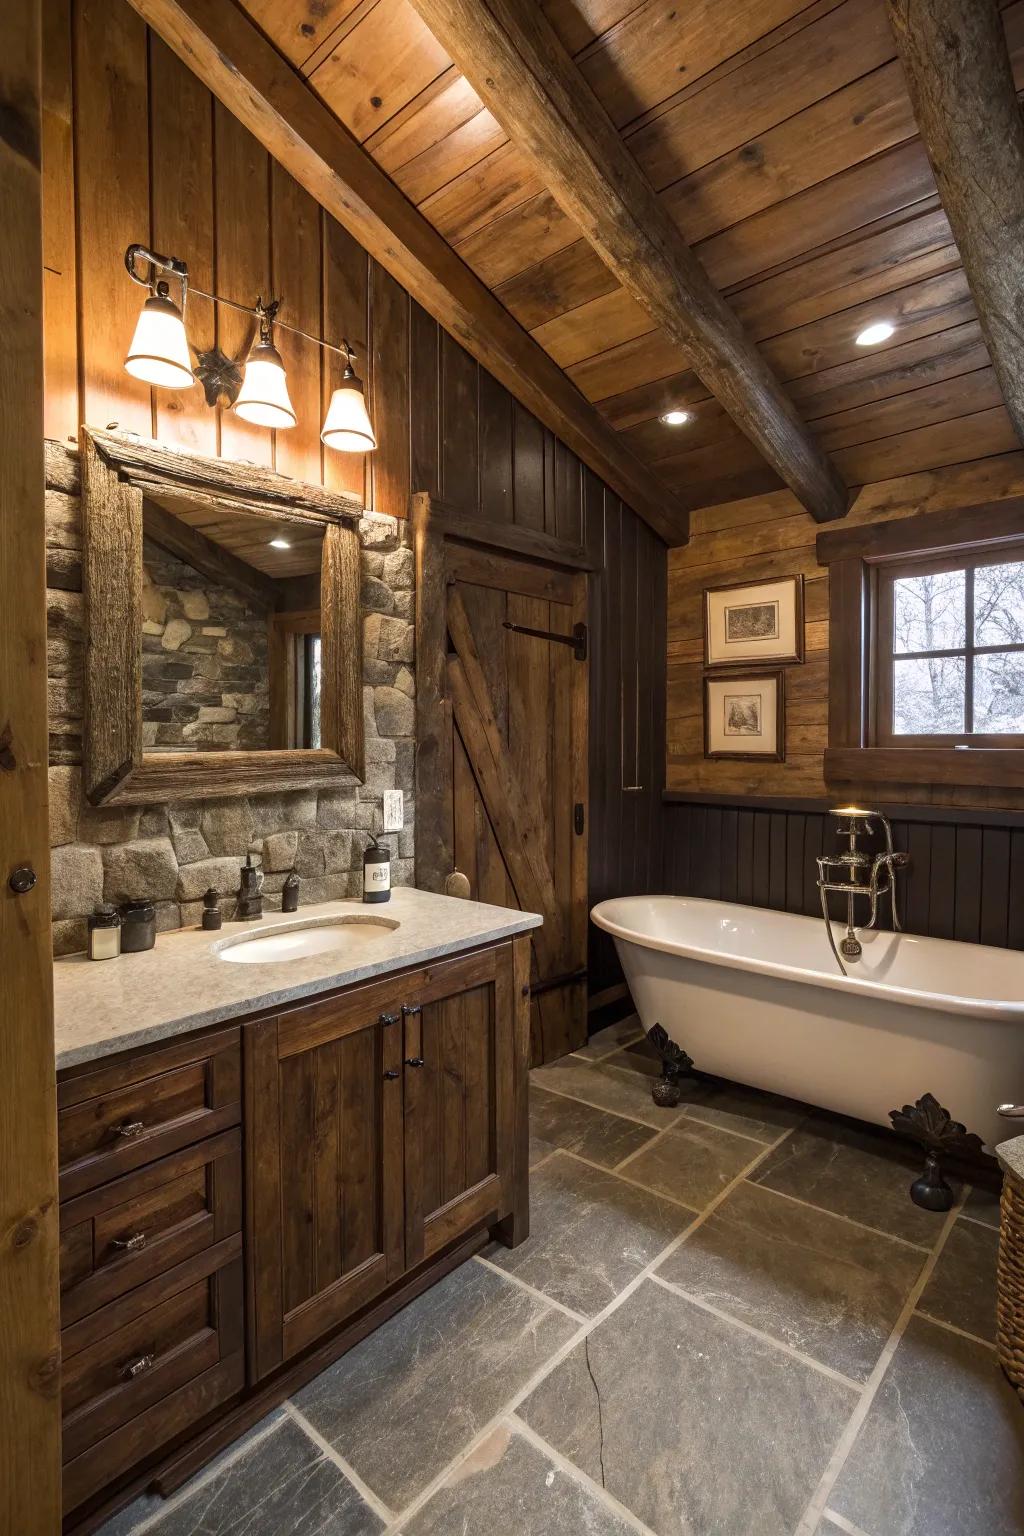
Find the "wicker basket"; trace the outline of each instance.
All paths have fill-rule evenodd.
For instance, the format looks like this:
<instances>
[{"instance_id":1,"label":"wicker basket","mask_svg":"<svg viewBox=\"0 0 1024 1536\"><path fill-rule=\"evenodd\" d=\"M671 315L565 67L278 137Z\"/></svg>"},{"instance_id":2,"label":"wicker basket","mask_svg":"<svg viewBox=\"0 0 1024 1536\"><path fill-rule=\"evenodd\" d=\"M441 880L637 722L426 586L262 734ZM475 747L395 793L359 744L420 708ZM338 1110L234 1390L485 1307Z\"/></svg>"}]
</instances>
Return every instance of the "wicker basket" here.
<instances>
[{"instance_id":1,"label":"wicker basket","mask_svg":"<svg viewBox=\"0 0 1024 1536\"><path fill-rule=\"evenodd\" d=\"M1024 1400L1024 1181L1004 1165L1004 1174L1000 1212L1000 1232L997 1268L997 1337L999 1361L1006 1375Z\"/></svg>"}]
</instances>

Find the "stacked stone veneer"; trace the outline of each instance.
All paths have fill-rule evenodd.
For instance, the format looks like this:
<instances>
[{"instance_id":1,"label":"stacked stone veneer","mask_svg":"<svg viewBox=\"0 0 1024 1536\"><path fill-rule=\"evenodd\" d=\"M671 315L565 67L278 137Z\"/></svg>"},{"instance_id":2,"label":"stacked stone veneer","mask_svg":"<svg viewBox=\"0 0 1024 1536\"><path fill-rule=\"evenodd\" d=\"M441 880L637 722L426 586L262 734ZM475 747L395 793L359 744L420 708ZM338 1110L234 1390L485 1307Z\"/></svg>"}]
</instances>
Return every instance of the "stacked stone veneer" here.
<instances>
[{"instance_id":1,"label":"stacked stone veneer","mask_svg":"<svg viewBox=\"0 0 1024 1536\"><path fill-rule=\"evenodd\" d=\"M413 559L404 521L368 515L359 526L363 549L364 707L367 738L367 780L362 785L349 775L327 788L131 808L94 809L82 801L81 764L84 621L81 574L81 520L78 454L60 444L47 444L48 665L50 720L50 818L55 952L68 953L85 948L86 917L98 902L147 897L155 902L161 931L199 921L203 894L212 885L221 895L226 918L232 912L240 865L248 851L260 857L266 872L266 907L276 909L287 874L293 869L302 879L301 899L305 904L359 893L363 854L368 832L379 828L381 791L401 787L405 801L405 831L389 837L394 884L414 883L413 800L415 739L413 595Z\"/></svg>"},{"instance_id":2,"label":"stacked stone veneer","mask_svg":"<svg viewBox=\"0 0 1024 1536\"><path fill-rule=\"evenodd\" d=\"M208 750L256 750L269 748L268 611L253 607L237 590L215 582L146 539L143 552L143 612L142 659L143 741L145 748L161 752Z\"/></svg>"}]
</instances>

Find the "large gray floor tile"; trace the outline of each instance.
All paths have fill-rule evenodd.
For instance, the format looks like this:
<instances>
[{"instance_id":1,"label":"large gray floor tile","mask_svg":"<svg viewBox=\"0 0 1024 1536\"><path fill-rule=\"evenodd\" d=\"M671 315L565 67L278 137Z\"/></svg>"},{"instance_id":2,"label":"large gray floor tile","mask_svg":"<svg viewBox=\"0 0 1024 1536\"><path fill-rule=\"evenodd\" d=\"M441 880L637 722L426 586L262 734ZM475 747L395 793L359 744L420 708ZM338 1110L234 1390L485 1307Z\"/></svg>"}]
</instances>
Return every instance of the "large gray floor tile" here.
<instances>
[{"instance_id":1,"label":"large gray floor tile","mask_svg":"<svg viewBox=\"0 0 1024 1536\"><path fill-rule=\"evenodd\" d=\"M661 1536L791 1536L858 1398L853 1390L648 1280L562 1361L521 1406L520 1414L541 1436L615 1496Z\"/></svg>"},{"instance_id":2,"label":"large gray floor tile","mask_svg":"<svg viewBox=\"0 0 1024 1536\"><path fill-rule=\"evenodd\" d=\"M493 1262L571 1309L590 1317L600 1311L692 1221L691 1211L562 1154L557 1154L533 1173L531 1180L531 1238L514 1250L494 1245L487 1252Z\"/></svg>"},{"instance_id":3,"label":"large gray floor tile","mask_svg":"<svg viewBox=\"0 0 1024 1536\"><path fill-rule=\"evenodd\" d=\"M673 1123L680 1111L659 1108L652 1101L649 1082L642 1075L611 1064L621 1059L617 1056L608 1061L591 1062L571 1055L532 1071L531 1080L537 1086L568 1094L611 1112L635 1119L659 1129Z\"/></svg>"},{"instance_id":4,"label":"large gray floor tile","mask_svg":"<svg viewBox=\"0 0 1024 1536\"><path fill-rule=\"evenodd\" d=\"M830 1499L829 1507L874 1536L1019 1536L1024 1527L1024 1411L1015 1393L1002 1376L992 1350L920 1318L914 1318L903 1337Z\"/></svg>"},{"instance_id":5,"label":"large gray floor tile","mask_svg":"<svg viewBox=\"0 0 1024 1536\"><path fill-rule=\"evenodd\" d=\"M272 1432L257 1441L252 1447L199 1485L155 1524L157 1536L262 1536L285 1531L290 1536L373 1536L384 1528L381 1519L369 1508L332 1459L326 1456L292 1419L286 1416Z\"/></svg>"},{"instance_id":6,"label":"large gray floor tile","mask_svg":"<svg viewBox=\"0 0 1024 1536\"><path fill-rule=\"evenodd\" d=\"M929 1248L939 1236L945 1216L918 1208L909 1197L909 1185L921 1170L922 1162L917 1150L881 1129L844 1121L819 1113L804 1123L773 1151L752 1175L753 1181Z\"/></svg>"},{"instance_id":7,"label":"large gray floor tile","mask_svg":"<svg viewBox=\"0 0 1024 1536\"><path fill-rule=\"evenodd\" d=\"M997 1231L972 1221L961 1220L954 1224L919 1303L920 1311L995 1343L996 1270L999 1236Z\"/></svg>"},{"instance_id":8,"label":"large gray floor tile","mask_svg":"<svg viewBox=\"0 0 1024 1536\"><path fill-rule=\"evenodd\" d=\"M723 1079L699 1074L682 1079L683 1096L680 1107L689 1116L747 1136L767 1144L776 1141L782 1132L793 1127L809 1115L808 1107L795 1101ZM651 1079L661 1074L661 1059L645 1038L620 1053L612 1063L618 1067L626 1067Z\"/></svg>"},{"instance_id":9,"label":"large gray floor tile","mask_svg":"<svg viewBox=\"0 0 1024 1536\"><path fill-rule=\"evenodd\" d=\"M585 1046L579 1048L574 1054L585 1059L598 1060L620 1050L625 1046L643 1037L644 1032L636 1014L632 1014L599 1031L590 1037Z\"/></svg>"},{"instance_id":10,"label":"large gray floor tile","mask_svg":"<svg viewBox=\"0 0 1024 1536\"><path fill-rule=\"evenodd\" d=\"M998 1230L1000 1217L1000 1191L977 1186L972 1188L964 1205L964 1215Z\"/></svg>"},{"instance_id":11,"label":"large gray floor tile","mask_svg":"<svg viewBox=\"0 0 1024 1536\"><path fill-rule=\"evenodd\" d=\"M607 1167L612 1167L636 1151L657 1134L654 1129L592 1107L582 1101L546 1091L533 1082L530 1093L530 1162L532 1166L557 1149L567 1150Z\"/></svg>"},{"instance_id":12,"label":"large gray floor tile","mask_svg":"<svg viewBox=\"0 0 1024 1536\"><path fill-rule=\"evenodd\" d=\"M600 1501L598 1497L508 1425L499 1425L402 1529L401 1536L495 1536L502 1531L511 1536L631 1536L634 1528Z\"/></svg>"},{"instance_id":13,"label":"large gray floor tile","mask_svg":"<svg viewBox=\"0 0 1024 1536\"><path fill-rule=\"evenodd\" d=\"M444 1467L574 1331L573 1321L483 1265L470 1261L426 1292L298 1393L295 1402L318 1431L339 1451L384 1503L399 1511Z\"/></svg>"},{"instance_id":14,"label":"large gray floor tile","mask_svg":"<svg viewBox=\"0 0 1024 1536\"><path fill-rule=\"evenodd\" d=\"M683 1119L632 1160L625 1172L629 1178L672 1198L680 1200L699 1211L722 1192L758 1155L758 1147L748 1139L714 1126L701 1124Z\"/></svg>"},{"instance_id":15,"label":"large gray floor tile","mask_svg":"<svg viewBox=\"0 0 1024 1536\"><path fill-rule=\"evenodd\" d=\"M144 1521L151 1520L162 1511L167 1512L167 1501L157 1494L144 1493L102 1526L95 1536L130 1536ZM246 1446L262 1440L270 1429L281 1424L286 1418L286 1410L278 1407L230 1445L192 1480L192 1487L200 1480L215 1477L220 1469L242 1455ZM190 1485L186 1484L183 1493L187 1496Z\"/></svg>"},{"instance_id":16,"label":"large gray floor tile","mask_svg":"<svg viewBox=\"0 0 1024 1536\"><path fill-rule=\"evenodd\" d=\"M924 1263L925 1255L898 1242L744 1181L658 1269L665 1279L840 1372L863 1381L875 1365Z\"/></svg>"}]
</instances>

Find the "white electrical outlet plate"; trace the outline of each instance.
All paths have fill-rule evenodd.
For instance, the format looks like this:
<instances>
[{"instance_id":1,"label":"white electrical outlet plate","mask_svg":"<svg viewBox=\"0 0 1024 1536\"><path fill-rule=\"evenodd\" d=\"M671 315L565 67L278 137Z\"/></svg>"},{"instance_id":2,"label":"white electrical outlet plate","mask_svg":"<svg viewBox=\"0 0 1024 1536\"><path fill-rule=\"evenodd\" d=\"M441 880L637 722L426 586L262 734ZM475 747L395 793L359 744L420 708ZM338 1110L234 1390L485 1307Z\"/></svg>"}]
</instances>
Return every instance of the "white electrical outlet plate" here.
<instances>
[{"instance_id":1,"label":"white electrical outlet plate","mask_svg":"<svg viewBox=\"0 0 1024 1536\"><path fill-rule=\"evenodd\" d=\"M404 825L404 799L402 790L385 791L382 798L383 832L396 832L402 830Z\"/></svg>"}]
</instances>

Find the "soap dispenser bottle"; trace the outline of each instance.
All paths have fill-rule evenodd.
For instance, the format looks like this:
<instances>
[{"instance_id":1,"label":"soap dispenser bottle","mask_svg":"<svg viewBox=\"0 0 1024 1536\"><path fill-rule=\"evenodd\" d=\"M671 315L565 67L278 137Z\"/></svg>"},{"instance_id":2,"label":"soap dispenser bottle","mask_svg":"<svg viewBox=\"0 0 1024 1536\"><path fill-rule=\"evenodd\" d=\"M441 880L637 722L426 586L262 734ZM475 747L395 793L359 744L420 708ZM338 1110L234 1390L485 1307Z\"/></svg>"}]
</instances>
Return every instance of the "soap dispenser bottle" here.
<instances>
[{"instance_id":1,"label":"soap dispenser bottle","mask_svg":"<svg viewBox=\"0 0 1024 1536\"><path fill-rule=\"evenodd\" d=\"M385 844L381 844L371 832L371 842L364 852L363 859L363 903L378 903L390 900L391 892L391 849Z\"/></svg>"}]
</instances>

